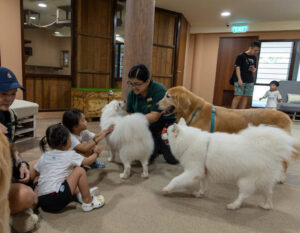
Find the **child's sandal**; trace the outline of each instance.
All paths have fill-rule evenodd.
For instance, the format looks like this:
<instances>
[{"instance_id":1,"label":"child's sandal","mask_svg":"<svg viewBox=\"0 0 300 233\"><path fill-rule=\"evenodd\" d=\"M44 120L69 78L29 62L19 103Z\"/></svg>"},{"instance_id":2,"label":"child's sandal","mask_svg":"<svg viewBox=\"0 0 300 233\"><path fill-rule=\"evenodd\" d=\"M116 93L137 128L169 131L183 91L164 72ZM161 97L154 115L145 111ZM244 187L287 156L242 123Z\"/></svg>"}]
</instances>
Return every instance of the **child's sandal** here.
<instances>
[{"instance_id":1,"label":"child's sandal","mask_svg":"<svg viewBox=\"0 0 300 233\"><path fill-rule=\"evenodd\" d=\"M98 196L93 196L93 199L91 203L82 203L82 209L85 213L86 212L90 211L96 208L99 208L103 206L105 202L104 201L104 197L101 195L96 195Z\"/></svg>"}]
</instances>

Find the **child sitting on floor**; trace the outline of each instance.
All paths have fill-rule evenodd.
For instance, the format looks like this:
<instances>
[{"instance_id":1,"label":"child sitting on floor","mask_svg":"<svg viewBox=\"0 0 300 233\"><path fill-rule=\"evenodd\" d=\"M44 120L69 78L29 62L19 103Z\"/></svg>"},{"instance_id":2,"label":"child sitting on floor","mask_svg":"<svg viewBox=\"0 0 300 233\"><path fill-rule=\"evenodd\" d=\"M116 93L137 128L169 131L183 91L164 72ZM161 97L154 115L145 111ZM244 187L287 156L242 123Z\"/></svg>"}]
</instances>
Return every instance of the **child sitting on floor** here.
<instances>
[{"instance_id":1,"label":"child sitting on floor","mask_svg":"<svg viewBox=\"0 0 300 233\"><path fill-rule=\"evenodd\" d=\"M102 195L95 196L91 195L89 188L87 176L85 170L79 166L93 164L101 151L99 147L95 147L93 153L90 157L85 158L73 150L69 150L71 143L69 130L61 124L57 124L48 127L46 131L46 135L40 142L40 146L43 152L45 152L38 161L34 168L40 175L38 181L38 197L40 206L44 211L53 212L57 212L63 209L66 205L74 200L74 195L77 194L78 200L82 202L82 207L83 211L90 211L95 208L98 208L104 205L104 199ZM47 143L52 150L46 152L45 147ZM80 194L78 191L79 187Z\"/></svg>"},{"instance_id":2,"label":"child sitting on floor","mask_svg":"<svg viewBox=\"0 0 300 233\"><path fill-rule=\"evenodd\" d=\"M269 85L270 85L270 90L266 91L265 95L262 97L258 99L261 100L265 98L267 98L266 108L273 109L277 109L278 100L281 104L283 102L282 99L281 95L278 89L277 89L279 85L279 82L274 80L275 81L271 81Z\"/></svg>"},{"instance_id":3,"label":"child sitting on floor","mask_svg":"<svg viewBox=\"0 0 300 233\"><path fill-rule=\"evenodd\" d=\"M68 128L71 133L71 145L70 150L74 150L79 153L86 157L91 155L95 147L99 147L97 145L106 135L112 131L112 127L105 131L95 134L87 130L87 122L83 113L79 110L75 109L71 109L64 113L62 123L63 121L64 126ZM97 160L92 165L91 163L91 167L98 168L104 168L105 164Z\"/></svg>"}]
</instances>

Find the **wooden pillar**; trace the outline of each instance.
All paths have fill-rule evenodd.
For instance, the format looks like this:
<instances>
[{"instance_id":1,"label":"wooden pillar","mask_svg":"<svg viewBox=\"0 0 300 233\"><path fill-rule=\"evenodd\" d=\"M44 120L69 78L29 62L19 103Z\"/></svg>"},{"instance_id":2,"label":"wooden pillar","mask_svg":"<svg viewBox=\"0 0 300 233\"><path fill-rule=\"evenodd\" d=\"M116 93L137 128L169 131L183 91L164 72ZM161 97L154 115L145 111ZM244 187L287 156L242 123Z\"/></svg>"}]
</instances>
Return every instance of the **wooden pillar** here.
<instances>
[{"instance_id":1,"label":"wooden pillar","mask_svg":"<svg viewBox=\"0 0 300 233\"><path fill-rule=\"evenodd\" d=\"M122 96L123 100L127 100L127 95L129 90L127 85L128 77L128 73L132 66L140 64L145 64L151 73L152 63L153 35L154 27L155 0L127 0L126 3L125 30L124 53L124 62L122 80Z\"/></svg>"}]
</instances>

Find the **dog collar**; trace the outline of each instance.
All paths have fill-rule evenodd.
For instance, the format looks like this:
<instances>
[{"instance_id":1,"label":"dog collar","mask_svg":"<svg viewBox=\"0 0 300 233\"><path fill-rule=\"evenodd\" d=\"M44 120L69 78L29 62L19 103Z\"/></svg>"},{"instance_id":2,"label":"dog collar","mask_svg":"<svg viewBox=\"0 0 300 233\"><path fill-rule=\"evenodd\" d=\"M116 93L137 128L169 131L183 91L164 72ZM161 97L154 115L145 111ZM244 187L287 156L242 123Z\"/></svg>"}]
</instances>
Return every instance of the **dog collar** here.
<instances>
[{"instance_id":1,"label":"dog collar","mask_svg":"<svg viewBox=\"0 0 300 233\"><path fill-rule=\"evenodd\" d=\"M215 120L216 110L215 105L212 105L212 110L211 123L210 132L213 133L214 132L214 128Z\"/></svg>"},{"instance_id":2,"label":"dog collar","mask_svg":"<svg viewBox=\"0 0 300 233\"><path fill-rule=\"evenodd\" d=\"M193 113L192 117L188 123L187 125L189 125L192 121L196 115L199 111L201 109L197 108L195 112Z\"/></svg>"}]
</instances>

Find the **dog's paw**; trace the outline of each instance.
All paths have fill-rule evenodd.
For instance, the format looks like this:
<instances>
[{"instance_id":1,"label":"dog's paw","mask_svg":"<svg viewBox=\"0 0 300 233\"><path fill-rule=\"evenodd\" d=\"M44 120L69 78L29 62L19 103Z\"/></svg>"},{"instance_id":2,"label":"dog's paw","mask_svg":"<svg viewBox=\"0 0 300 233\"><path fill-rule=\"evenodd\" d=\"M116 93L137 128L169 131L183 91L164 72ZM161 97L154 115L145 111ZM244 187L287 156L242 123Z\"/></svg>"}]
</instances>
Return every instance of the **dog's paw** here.
<instances>
[{"instance_id":1,"label":"dog's paw","mask_svg":"<svg viewBox=\"0 0 300 233\"><path fill-rule=\"evenodd\" d=\"M121 173L120 176L121 179L128 179L129 177L130 176L124 173Z\"/></svg>"},{"instance_id":2,"label":"dog's paw","mask_svg":"<svg viewBox=\"0 0 300 233\"><path fill-rule=\"evenodd\" d=\"M227 205L227 209L231 210L235 210L240 208L240 205L239 205L235 203L231 203Z\"/></svg>"},{"instance_id":3,"label":"dog's paw","mask_svg":"<svg viewBox=\"0 0 300 233\"><path fill-rule=\"evenodd\" d=\"M283 171L280 176L279 182L277 183L281 184L284 184L286 180L286 175Z\"/></svg>"},{"instance_id":4,"label":"dog's paw","mask_svg":"<svg viewBox=\"0 0 300 233\"><path fill-rule=\"evenodd\" d=\"M262 208L262 209L269 210L273 209L273 207L272 203L263 203L258 206Z\"/></svg>"},{"instance_id":5,"label":"dog's paw","mask_svg":"<svg viewBox=\"0 0 300 233\"><path fill-rule=\"evenodd\" d=\"M141 177L145 179L148 178L149 178L149 174L147 173L143 173L142 172Z\"/></svg>"},{"instance_id":6,"label":"dog's paw","mask_svg":"<svg viewBox=\"0 0 300 233\"><path fill-rule=\"evenodd\" d=\"M192 193L193 196L197 198L203 198L205 195L205 193L200 191L196 191Z\"/></svg>"},{"instance_id":7,"label":"dog's paw","mask_svg":"<svg viewBox=\"0 0 300 233\"><path fill-rule=\"evenodd\" d=\"M161 191L161 192L163 195L167 195L171 193L171 191L168 187L164 187Z\"/></svg>"}]
</instances>

